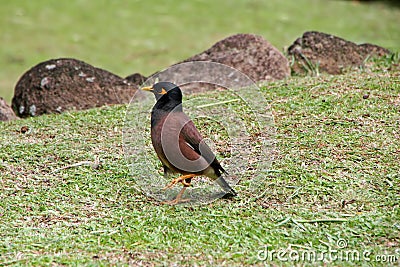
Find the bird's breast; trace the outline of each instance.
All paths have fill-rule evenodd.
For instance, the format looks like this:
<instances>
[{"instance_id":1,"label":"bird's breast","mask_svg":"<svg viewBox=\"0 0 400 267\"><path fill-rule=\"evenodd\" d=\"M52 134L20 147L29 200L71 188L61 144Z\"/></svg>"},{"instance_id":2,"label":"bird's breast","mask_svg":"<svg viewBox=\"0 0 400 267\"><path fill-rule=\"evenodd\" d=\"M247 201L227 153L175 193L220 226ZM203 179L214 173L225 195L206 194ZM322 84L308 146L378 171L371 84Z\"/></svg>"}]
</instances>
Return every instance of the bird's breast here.
<instances>
[{"instance_id":1,"label":"bird's breast","mask_svg":"<svg viewBox=\"0 0 400 267\"><path fill-rule=\"evenodd\" d=\"M210 164L188 144L182 136L181 132L186 123L190 122L190 119L186 120L182 120L180 117L166 116L158 119L157 123L154 124L151 130L151 137L153 146L158 156L162 163L175 172L179 172L184 174L195 173L200 174L207 170Z\"/></svg>"}]
</instances>

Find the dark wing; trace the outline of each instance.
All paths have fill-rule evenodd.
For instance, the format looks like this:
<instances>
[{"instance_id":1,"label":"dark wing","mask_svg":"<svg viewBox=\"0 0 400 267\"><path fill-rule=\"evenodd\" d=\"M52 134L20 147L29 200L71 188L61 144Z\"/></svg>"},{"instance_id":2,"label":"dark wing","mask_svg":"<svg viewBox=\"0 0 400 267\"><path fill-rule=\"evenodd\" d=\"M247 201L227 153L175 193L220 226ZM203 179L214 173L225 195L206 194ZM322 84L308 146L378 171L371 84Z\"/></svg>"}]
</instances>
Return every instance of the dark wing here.
<instances>
[{"instance_id":1,"label":"dark wing","mask_svg":"<svg viewBox=\"0 0 400 267\"><path fill-rule=\"evenodd\" d=\"M186 115L182 113L187 118L186 123L183 127L180 134L183 138L193 149L195 151L203 157L216 171L220 171L225 172L225 171L217 160L215 155L210 148L204 141L202 136L197 129L194 124Z\"/></svg>"}]
</instances>

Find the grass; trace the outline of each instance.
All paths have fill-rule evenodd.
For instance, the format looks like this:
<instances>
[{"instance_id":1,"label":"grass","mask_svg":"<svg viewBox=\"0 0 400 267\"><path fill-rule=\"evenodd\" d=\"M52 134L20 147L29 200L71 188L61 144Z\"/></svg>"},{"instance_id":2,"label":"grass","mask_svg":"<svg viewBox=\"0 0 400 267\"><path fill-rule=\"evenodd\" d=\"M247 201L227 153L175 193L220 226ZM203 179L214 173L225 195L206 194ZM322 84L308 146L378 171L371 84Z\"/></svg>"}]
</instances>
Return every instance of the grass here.
<instances>
[{"instance_id":1,"label":"grass","mask_svg":"<svg viewBox=\"0 0 400 267\"><path fill-rule=\"evenodd\" d=\"M331 265L352 266L388 265L390 260L400 263L399 242L400 148L399 141L400 86L398 70L385 71L350 73L344 75L295 78L265 85L261 90L272 105L275 120L277 156L269 170L262 170L266 182L264 194L252 195L244 186L236 186L240 196L233 200L220 200L204 206L166 206L147 198L135 189L135 177L131 176L122 151L122 132L126 106L106 107L85 111L43 116L0 124L0 169L1 173L0 210L0 262L4 265L90 265L197 266L288 265L323 265L322 260L295 260L295 253L311 252L322 253L329 248L344 253L350 252L361 253L361 260L332 260ZM241 102L233 101L225 103L238 110L237 116L244 117L251 126L251 117L247 117ZM82 161L95 161L100 160L100 166L96 169L86 165L59 170L59 168ZM284 261L277 256L287 258L289 254L282 254L286 248L295 261ZM19 130L26 125L30 130L24 134ZM378 262L376 256L384 256L385 262ZM262 262L266 249L269 253L267 259ZM248 169L243 175L253 174ZM216 95L207 92L204 97Z\"/></svg>"},{"instance_id":2,"label":"grass","mask_svg":"<svg viewBox=\"0 0 400 267\"><path fill-rule=\"evenodd\" d=\"M260 34L282 51L307 30L316 30L334 34L357 43L371 42L395 51L400 51L400 9L383 3L363 4L356 1L338 1L316 0L282 1L277 0L263 1L226 0L218 1L194 1L186 2L171 0L162 2L158 1L59 1L41 0L33 1L15 0L2 4L0 10L0 27L2 31L0 37L0 95L10 102L13 94L13 89L19 78L26 71L38 63L52 58L73 57L123 76L138 72L149 75L170 65L203 51L219 40L235 33L253 33Z\"/></svg>"},{"instance_id":3,"label":"grass","mask_svg":"<svg viewBox=\"0 0 400 267\"><path fill-rule=\"evenodd\" d=\"M137 181L131 174L124 156L122 136L126 106L116 106L19 120L0 124L0 265L119 265L159 266L164 265L204 266L281 265L323 265L319 260L296 260L296 254L316 252L320 256L329 249L344 253L360 253L361 260L330 260L329 265L352 266L388 265L400 262L399 245L400 142L400 80L397 53L378 62L378 69L337 76L299 77L265 85L261 90L272 105L275 120L277 155L270 169L245 170L242 175L248 177L260 172L265 181L256 194L242 183L236 186L240 196L233 200L220 200L204 206L166 206L146 197L135 189ZM358 43L368 42L377 44L398 52L400 48L400 9L380 2L366 5L353 1L300 0L296 1L169 1L162 3L154 1L119 2L115 1L29 1L15 0L1 6L0 95L10 102L14 85L24 72L41 61L59 57L73 57L123 76L138 72L148 75L206 49L219 40L231 34L245 32L260 34L281 50L289 45L306 30L317 30L333 34ZM253 119L240 102L223 95L217 95L243 119L252 133L257 135ZM84 164L68 168L63 168L83 161L100 162L98 167ZM217 97L212 92L204 97ZM27 125L29 132L20 132ZM255 142L252 149L261 149ZM291 252L292 261L285 261ZM207 135L216 133L212 128Z\"/></svg>"}]
</instances>

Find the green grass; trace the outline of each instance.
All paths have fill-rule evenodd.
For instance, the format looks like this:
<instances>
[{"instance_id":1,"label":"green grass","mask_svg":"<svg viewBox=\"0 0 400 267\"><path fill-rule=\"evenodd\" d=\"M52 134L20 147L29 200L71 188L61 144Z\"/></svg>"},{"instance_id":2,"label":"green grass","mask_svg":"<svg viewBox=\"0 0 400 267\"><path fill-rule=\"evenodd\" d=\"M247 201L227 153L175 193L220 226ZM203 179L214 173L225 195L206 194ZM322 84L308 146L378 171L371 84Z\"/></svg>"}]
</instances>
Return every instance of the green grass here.
<instances>
[{"instance_id":1,"label":"green grass","mask_svg":"<svg viewBox=\"0 0 400 267\"><path fill-rule=\"evenodd\" d=\"M52 58L73 57L123 76L138 72L148 75L202 51L223 38L236 33L255 33L263 36L279 49L286 47L308 30L317 30L333 34L358 43L371 42L395 51L400 51L400 9L383 3L361 4L356 1L304 0L294 1L281 1L277 0L261 1L232 1L228 0L216 1L194 1L186 2L174 0L164 1L61 1L39 0L35 1L15 0L2 2L0 10L0 95L10 102L15 84L23 73L38 63Z\"/></svg>"},{"instance_id":2,"label":"green grass","mask_svg":"<svg viewBox=\"0 0 400 267\"><path fill-rule=\"evenodd\" d=\"M161 205L135 190L135 177L130 176L122 148L122 132L126 106L115 106L0 123L0 184L0 264L13 265L128 265L231 266L275 264L291 266L295 264L321 266L323 262L282 262L275 255L273 261L260 261L256 256L268 246L269 251L293 248L292 252L313 251L320 253L327 250L366 252L371 261L335 261L329 265L342 266L363 266L379 265L375 260L376 255L395 255L399 263L399 245L400 146L399 142L400 86L398 71L379 71L309 78L294 78L266 85L261 89L266 98L271 101L275 118L277 155L270 170L263 170L267 183L264 194L250 195L243 186L236 186L240 196L233 200L219 200L209 205L185 207ZM100 167L81 166L55 171L59 168L82 161L94 161L100 159ZM243 112L237 114L249 120L238 102L229 103ZM338 249L338 242L345 240L347 247ZM31 130L24 134L20 132L21 126L26 126Z\"/></svg>"},{"instance_id":3,"label":"green grass","mask_svg":"<svg viewBox=\"0 0 400 267\"><path fill-rule=\"evenodd\" d=\"M275 254L273 261L260 261L256 256L267 247L269 251L293 248L292 252L313 251L321 253L329 248L341 251L371 252L370 261L334 261L333 265L376 265L375 257L379 255L394 255L400 263L399 243L400 147L400 81L398 67L387 71L352 73L340 76L324 76L309 78L295 78L266 85L262 90L265 96L272 103L276 127L277 155L270 170L260 170L267 180L260 194L253 195L242 183L235 187L241 196L233 200L219 200L209 205L185 207L169 207L147 198L135 189L135 177L131 177L122 148L122 132L126 106L117 106L0 123L0 265L164 265L230 266L276 264L323 265L321 261L282 262ZM231 34L245 32L260 34L281 50L307 30L317 30L334 34L357 43L371 42L400 52L400 9L380 3L365 5L352 1L301 0L297 1L169 1L162 3L154 1L29 1L15 0L2 4L0 10L1 45L0 54L0 95L10 102L14 85L24 72L41 61L59 57L73 57L123 76L138 72L148 75L206 49L219 40ZM230 102L231 106L252 126L252 120L238 102ZM100 160L99 169L84 165L65 169L60 168L79 162ZM379 61L384 70L396 60ZM347 248L338 249L338 240L347 242ZM29 132L24 134L20 132L22 126L28 126ZM242 175L249 176L255 174L249 170Z\"/></svg>"}]
</instances>

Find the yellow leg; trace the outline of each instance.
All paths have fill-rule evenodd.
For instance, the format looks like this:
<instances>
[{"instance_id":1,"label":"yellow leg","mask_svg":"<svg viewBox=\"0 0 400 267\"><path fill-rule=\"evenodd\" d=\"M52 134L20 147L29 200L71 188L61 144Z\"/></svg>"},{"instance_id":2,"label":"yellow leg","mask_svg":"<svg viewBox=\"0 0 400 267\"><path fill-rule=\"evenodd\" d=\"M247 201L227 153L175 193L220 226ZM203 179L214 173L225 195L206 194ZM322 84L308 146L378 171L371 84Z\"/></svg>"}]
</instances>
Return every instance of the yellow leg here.
<instances>
[{"instance_id":1,"label":"yellow leg","mask_svg":"<svg viewBox=\"0 0 400 267\"><path fill-rule=\"evenodd\" d=\"M164 204L175 205L177 204L190 201L190 199L182 199L182 197L187 187L188 186L184 186L178 194L175 199L169 201L165 201L161 203Z\"/></svg>"},{"instance_id":2,"label":"yellow leg","mask_svg":"<svg viewBox=\"0 0 400 267\"><path fill-rule=\"evenodd\" d=\"M180 182L185 186L190 186L190 183L188 183L184 180L195 177L197 175L193 174L187 174L189 175L184 175L172 180L167 186L163 188L164 190L170 188L171 188L176 184Z\"/></svg>"}]
</instances>

